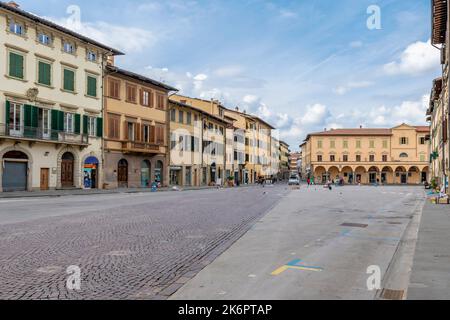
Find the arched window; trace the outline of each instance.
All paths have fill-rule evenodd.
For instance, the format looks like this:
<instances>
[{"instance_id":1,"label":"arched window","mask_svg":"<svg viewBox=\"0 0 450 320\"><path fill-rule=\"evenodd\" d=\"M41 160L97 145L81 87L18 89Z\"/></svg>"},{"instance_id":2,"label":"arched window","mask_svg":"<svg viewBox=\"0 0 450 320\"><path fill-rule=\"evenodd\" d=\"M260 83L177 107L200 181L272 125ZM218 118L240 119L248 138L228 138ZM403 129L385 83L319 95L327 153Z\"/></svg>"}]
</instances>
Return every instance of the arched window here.
<instances>
[{"instance_id":1,"label":"arched window","mask_svg":"<svg viewBox=\"0 0 450 320\"><path fill-rule=\"evenodd\" d=\"M400 156L400 158L408 158L408 154L406 153L401 153Z\"/></svg>"}]
</instances>

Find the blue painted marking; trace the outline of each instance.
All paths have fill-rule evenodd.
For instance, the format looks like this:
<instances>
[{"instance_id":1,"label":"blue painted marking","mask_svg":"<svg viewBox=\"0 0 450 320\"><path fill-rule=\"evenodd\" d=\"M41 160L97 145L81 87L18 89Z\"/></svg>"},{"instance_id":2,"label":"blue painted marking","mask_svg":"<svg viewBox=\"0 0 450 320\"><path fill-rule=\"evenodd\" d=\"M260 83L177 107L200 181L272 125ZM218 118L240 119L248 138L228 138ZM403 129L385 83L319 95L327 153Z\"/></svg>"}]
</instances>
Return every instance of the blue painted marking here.
<instances>
[{"instance_id":1,"label":"blue painted marking","mask_svg":"<svg viewBox=\"0 0 450 320\"><path fill-rule=\"evenodd\" d=\"M295 260L294 260L290 262L287 264L285 265L290 266L299 266L298 264L303 260L297 259Z\"/></svg>"}]
</instances>

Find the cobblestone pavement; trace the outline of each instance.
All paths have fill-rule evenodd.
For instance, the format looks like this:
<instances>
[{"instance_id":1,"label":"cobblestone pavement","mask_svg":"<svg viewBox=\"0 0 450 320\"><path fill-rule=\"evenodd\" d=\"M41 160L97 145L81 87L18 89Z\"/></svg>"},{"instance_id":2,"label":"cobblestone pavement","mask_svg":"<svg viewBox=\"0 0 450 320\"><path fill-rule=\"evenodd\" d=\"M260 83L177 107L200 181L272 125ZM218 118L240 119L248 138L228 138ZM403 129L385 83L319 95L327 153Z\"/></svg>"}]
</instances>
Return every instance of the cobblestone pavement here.
<instances>
[{"instance_id":1,"label":"cobblestone pavement","mask_svg":"<svg viewBox=\"0 0 450 320\"><path fill-rule=\"evenodd\" d=\"M125 195L108 195L85 197L67 197L55 199L38 199L0 203L0 299L166 299L242 236L261 217L288 193L287 187L191 191L172 193ZM72 265L80 266L82 275L81 291L69 291L66 287L66 268ZM18 222L2 221L2 215L9 217L15 214L26 218ZM33 212L40 213L36 219L31 218Z\"/></svg>"}]
</instances>

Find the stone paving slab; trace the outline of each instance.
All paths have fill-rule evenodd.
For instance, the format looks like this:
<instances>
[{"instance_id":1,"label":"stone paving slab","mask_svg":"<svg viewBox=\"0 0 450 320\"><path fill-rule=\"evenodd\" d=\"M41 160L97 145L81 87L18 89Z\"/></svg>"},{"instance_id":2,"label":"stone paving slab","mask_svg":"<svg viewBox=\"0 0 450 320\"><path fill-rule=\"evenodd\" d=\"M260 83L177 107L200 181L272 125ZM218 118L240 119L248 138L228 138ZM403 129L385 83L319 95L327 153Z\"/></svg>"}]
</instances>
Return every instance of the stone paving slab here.
<instances>
[{"instance_id":1,"label":"stone paving slab","mask_svg":"<svg viewBox=\"0 0 450 320\"><path fill-rule=\"evenodd\" d=\"M419 231L409 289L406 297L411 300L446 300L450 299L450 205L436 205L428 202L424 208L421 225Z\"/></svg>"}]
</instances>

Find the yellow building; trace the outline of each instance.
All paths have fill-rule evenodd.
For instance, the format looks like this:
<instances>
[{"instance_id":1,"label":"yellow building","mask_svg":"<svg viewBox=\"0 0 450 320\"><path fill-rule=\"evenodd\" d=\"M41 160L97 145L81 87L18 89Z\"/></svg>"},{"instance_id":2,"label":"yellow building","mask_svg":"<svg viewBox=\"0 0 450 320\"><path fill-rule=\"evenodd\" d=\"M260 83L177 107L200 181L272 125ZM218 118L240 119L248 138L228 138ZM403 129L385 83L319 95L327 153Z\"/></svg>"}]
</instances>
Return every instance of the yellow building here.
<instances>
[{"instance_id":1,"label":"yellow building","mask_svg":"<svg viewBox=\"0 0 450 320\"><path fill-rule=\"evenodd\" d=\"M208 108L202 108L192 105L193 100L185 101L187 100L178 101L177 96L172 96L170 100L170 165L169 169L170 185L175 186L195 187L201 186L224 185L231 172L227 172L226 137L227 128L232 127L232 123L223 117L210 113Z\"/></svg>"},{"instance_id":2,"label":"yellow building","mask_svg":"<svg viewBox=\"0 0 450 320\"><path fill-rule=\"evenodd\" d=\"M289 152L290 154L289 146L286 142L282 141L280 141L280 168L279 166L280 174L280 179L285 180L289 179L290 172L289 169Z\"/></svg>"},{"instance_id":3,"label":"yellow building","mask_svg":"<svg viewBox=\"0 0 450 320\"><path fill-rule=\"evenodd\" d=\"M302 146L302 158L307 178L314 178L316 183L325 183L328 179L333 180L343 178L346 184L367 184L371 183L394 184L419 184L428 180L429 164L429 144L426 139L430 128L421 126L411 126L403 124L391 129L339 129L309 134Z\"/></svg>"},{"instance_id":4,"label":"yellow building","mask_svg":"<svg viewBox=\"0 0 450 320\"><path fill-rule=\"evenodd\" d=\"M169 178L166 171L168 164L168 93L177 89L149 78L119 68L109 64L106 68L106 74L104 90L104 110L106 122L104 142L105 160L105 188L118 188L137 187L148 188L155 182L162 186L168 186Z\"/></svg>"},{"instance_id":5,"label":"yellow building","mask_svg":"<svg viewBox=\"0 0 450 320\"><path fill-rule=\"evenodd\" d=\"M95 188L102 185L102 136L103 130L102 101L103 66L109 56L122 54L116 50L20 9L17 4L0 2L0 55L2 59L0 65L1 82L0 91L1 108L0 117L0 159L3 164L0 168L0 191L33 190L42 190L66 188Z\"/></svg>"},{"instance_id":6,"label":"yellow building","mask_svg":"<svg viewBox=\"0 0 450 320\"><path fill-rule=\"evenodd\" d=\"M444 186L448 194L450 194L449 182L450 170L450 142L449 138L450 130L448 123L450 117L449 98L449 60L450 50L449 27L450 19L449 21L450 8L448 1L440 0L432 0L432 27L431 44L435 47L441 50L441 61L443 73L441 77L433 81L433 86L430 98L430 106L427 112L427 119L430 123L431 131L430 137L431 141L431 153L430 157L431 163L431 183L440 189Z\"/></svg>"}]
</instances>

